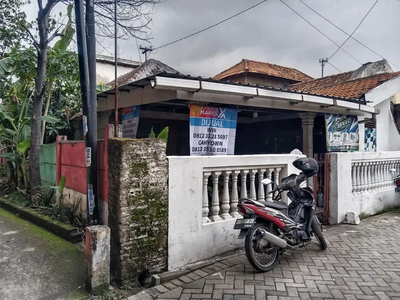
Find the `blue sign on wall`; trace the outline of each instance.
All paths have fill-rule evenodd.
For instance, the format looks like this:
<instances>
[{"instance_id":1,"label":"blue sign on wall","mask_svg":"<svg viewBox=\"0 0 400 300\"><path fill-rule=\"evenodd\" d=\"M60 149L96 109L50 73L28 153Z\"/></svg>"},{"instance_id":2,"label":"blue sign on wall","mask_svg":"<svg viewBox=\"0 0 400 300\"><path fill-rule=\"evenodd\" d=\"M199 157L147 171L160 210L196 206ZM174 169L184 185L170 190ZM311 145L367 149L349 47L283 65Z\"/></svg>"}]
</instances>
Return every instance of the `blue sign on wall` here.
<instances>
[{"instance_id":1,"label":"blue sign on wall","mask_svg":"<svg viewBox=\"0 0 400 300\"><path fill-rule=\"evenodd\" d=\"M356 116L352 116L337 114L325 114L327 149L328 152L349 151L359 151L359 130L358 121Z\"/></svg>"}]
</instances>

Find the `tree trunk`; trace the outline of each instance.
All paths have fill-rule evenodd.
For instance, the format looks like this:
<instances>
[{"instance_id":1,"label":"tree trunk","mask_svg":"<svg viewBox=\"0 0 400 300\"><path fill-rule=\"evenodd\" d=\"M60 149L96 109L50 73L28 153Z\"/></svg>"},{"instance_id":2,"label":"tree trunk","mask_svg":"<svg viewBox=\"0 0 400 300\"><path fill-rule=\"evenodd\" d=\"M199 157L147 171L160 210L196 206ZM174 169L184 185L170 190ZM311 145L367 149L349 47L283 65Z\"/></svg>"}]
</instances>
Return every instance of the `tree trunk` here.
<instances>
[{"instance_id":1,"label":"tree trunk","mask_svg":"<svg viewBox=\"0 0 400 300\"><path fill-rule=\"evenodd\" d=\"M39 42L37 72L35 78L35 89L33 105L33 114L31 126L31 143L29 159L29 170L30 192L31 200L34 204L39 201L41 197L41 187L40 164L41 129L41 121L43 105L43 98L46 92L45 81L47 63L48 33L49 14L55 1L49 0L45 8L43 9L39 9L38 20Z\"/></svg>"},{"instance_id":2,"label":"tree trunk","mask_svg":"<svg viewBox=\"0 0 400 300\"><path fill-rule=\"evenodd\" d=\"M50 80L47 91L48 96L46 100L46 104L45 109L43 116L47 116L48 114L49 107L51 99L51 95L53 82L54 81ZM46 122L44 121L42 121L41 142L43 144L44 144L45 134L45 130Z\"/></svg>"}]
</instances>

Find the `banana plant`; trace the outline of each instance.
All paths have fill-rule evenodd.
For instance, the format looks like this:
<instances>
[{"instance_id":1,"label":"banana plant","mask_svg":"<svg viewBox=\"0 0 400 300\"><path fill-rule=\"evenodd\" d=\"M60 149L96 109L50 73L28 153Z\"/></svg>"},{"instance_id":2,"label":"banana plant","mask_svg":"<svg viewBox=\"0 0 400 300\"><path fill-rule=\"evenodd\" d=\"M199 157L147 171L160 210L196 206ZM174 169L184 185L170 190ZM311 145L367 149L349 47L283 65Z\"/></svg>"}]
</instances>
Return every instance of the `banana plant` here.
<instances>
[{"instance_id":1,"label":"banana plant","mask_svg":"<svg viewBox=\"0 0 400 300\"><path fill-rule=\"evenodd\" d=\"M20 182L18 174L20 171L25 191L27 191L29 186L28 177L28 168L30 141L30 128L31 118L28 113L28 109L27 105L30 98L31 91L25 86L21 86L24 84L19 84L14 87L15 97L18 97L18 112L17 116L13 116L7 105L0 105L0 117L3 121L0 127L0 140L10 147L10 152L3 153L2 156L6 158L15 165L17 184ZM43 118L45 118L47 122L57 122L58 119L48 116Z\"/></svg>"},{"instance_id":2,"label":"banana plant","mask_svg":"<svg viewBox=\"0 0 400 300\"><path fill-rule=\"evenodd\" d=\"M159 134L157 137L159 139L164 139L167 145L169 132L169 127L165 127ZM149 136L149 138L156 138L153 128L152 126Z\"/></svg>"}]
</instances>

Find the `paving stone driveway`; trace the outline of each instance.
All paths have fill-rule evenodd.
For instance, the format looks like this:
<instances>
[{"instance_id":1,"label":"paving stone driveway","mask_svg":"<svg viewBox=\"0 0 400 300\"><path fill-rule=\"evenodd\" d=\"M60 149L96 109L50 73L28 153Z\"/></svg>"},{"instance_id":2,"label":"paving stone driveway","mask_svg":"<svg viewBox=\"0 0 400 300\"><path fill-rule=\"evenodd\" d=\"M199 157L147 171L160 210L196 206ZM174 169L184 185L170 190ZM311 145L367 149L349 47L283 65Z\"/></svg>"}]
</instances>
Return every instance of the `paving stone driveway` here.
<instances>
[{"instance_id":1,"label":"paving stone driveway","mask_svg":"<svg viewBox=\"0 0 400 300\"><path fill-rule=\"evenodd\" d=\"M200 269L167 283L146 290L147 293L158 299L175 299L186 300L191 299L254 300L273 299L277 300L290 299L400 299L400 210L367 219L357 226L347 225L334 226L327 229L324 234L328 242L328 250L321 251L315 241L306 248L298 250L291 254L281 256L279 263L271 272L263 273L256 272L249 264L244 254L240 254L226 258L210 266Z\"/></svg>"}]
</instances>

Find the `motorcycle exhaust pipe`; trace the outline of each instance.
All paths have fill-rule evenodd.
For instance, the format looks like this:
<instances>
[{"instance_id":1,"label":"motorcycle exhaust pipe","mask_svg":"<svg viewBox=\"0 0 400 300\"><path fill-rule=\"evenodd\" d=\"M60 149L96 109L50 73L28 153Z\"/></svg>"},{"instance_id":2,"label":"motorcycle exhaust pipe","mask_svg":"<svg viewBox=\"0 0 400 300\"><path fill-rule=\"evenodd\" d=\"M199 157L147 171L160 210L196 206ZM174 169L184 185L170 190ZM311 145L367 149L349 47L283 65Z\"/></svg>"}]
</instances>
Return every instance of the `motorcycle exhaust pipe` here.
<instances>
[{"instance_id":1,"label":"motorcycle exhaust pipe","mask_svg":"<svg viewBox=\"0 0 400 300\"><path fill-rule=\"evenodd\" d=\"M263 239L264 239L273 244L279 247L284 249L288 246L286 241L265 230L263 230L263 235L264 233Z\"/></svg>"}]
</instances>

